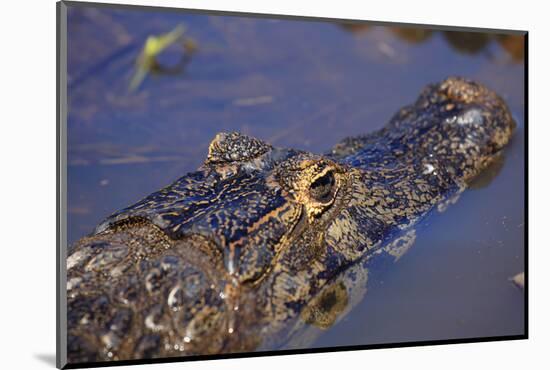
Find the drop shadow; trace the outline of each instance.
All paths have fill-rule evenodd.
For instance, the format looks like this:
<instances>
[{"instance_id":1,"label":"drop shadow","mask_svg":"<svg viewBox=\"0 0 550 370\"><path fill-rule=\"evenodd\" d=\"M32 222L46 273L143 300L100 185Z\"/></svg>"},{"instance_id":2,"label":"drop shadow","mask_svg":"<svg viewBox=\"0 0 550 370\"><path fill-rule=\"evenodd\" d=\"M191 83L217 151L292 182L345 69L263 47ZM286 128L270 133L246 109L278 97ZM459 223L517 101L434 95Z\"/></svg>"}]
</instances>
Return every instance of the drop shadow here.
<instances>
[{"instance_id":1,"label":"drop shadow","mask_svg":"<svg viewBox=\"0 0 550 370\"><path fill-rule=\"evenodd\" d=\"M51 353L46 353L48 354L34 354L34 357L44 363L55 368L56 366L56 355Z\"/></svg>"}]
</instances>

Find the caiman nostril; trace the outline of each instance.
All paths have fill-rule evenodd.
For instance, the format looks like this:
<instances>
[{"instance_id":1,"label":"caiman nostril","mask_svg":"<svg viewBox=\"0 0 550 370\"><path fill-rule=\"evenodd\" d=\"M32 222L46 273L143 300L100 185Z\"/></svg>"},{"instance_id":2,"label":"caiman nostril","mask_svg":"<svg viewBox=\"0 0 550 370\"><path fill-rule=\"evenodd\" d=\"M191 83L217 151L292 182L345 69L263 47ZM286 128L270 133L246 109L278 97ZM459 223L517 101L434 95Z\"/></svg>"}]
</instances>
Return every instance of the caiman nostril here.
<instances>
[{"instance_id":1,"label":"caiman nostril","mask_svg":"<svg viewBox=\"0 0 550 370\"><path fill-rule=\"evenodd\" d=\"M452 100L464 103L471 103L482 94L487 93L487 90L482 86L472 81L467 80L463 78L457 77L450 77L441 83L440 89L452 102Z\"/></svg>"}]
</instances>

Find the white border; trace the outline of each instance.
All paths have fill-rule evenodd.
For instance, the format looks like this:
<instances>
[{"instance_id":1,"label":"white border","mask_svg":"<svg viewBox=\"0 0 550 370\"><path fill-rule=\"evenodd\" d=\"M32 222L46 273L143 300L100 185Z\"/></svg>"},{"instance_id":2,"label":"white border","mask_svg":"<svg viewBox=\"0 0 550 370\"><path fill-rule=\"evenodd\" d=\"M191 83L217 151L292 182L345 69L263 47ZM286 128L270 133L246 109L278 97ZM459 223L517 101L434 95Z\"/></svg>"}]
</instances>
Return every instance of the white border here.
<instances>
[{"instance_id":1,"label":"white border","mask_svg":"<svg viewBox=\"0 0 550 370\"><path fill-rule=\"evenodd\" d=\"M2 73L3 111L1 127L2 189L2 265L1 269L3 368L52 368L55 351L55 208L55 1L35 0L21 2L13 1L3 4L1 28L2 34ZM336 2L275 0L266 2L238 0L224 1L160 1L112 0L116 3L268 13L495 28L525 29L529 31L529 51L530 199L530 340L520 341L332 353L156 365L145 365L149 368L176 369L280 369L290 367L337 369L344 367L451 369L480 368L517 369L547 363L550 311L548 285L550 248L545 231L545 220L549 217L548 192L548 141L550 137L548 117L548 91L549 41L547 10L543 3L466 0L448 2L436 1L364 2L340 0Z\"/></svg>"}]
</instances>

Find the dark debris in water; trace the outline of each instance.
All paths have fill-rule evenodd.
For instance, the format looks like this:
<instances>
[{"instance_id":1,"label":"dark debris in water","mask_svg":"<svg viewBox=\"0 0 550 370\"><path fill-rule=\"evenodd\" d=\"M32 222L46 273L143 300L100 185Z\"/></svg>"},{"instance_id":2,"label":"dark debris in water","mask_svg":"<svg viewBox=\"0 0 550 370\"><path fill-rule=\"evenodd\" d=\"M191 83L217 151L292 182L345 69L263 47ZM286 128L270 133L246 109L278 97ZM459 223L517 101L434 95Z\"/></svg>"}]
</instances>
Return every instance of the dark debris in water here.
<instances>
[{"instance_id":1,"label":"dark debris in water","mask_svg":"<svg viewBox=\"0 0 550 370\"><path fill-rule=\"evenodd\" d=\"M519 35L503 34L498 35L489 33L477 32L441 31L426 28L408 27L388 27L392 34L401 40L411 44L418 44L423 43L431 39L434 34L440 33L451 48L462 54L474 55L488 52L488 49L492 42L498 43L505 52L510 56L512 61L516 63L521 63L524 59L524 37ZM364 23L345 22L338 25L343 29L355 34L364 34L377 27Z\"/></svg>"}]
</instances>

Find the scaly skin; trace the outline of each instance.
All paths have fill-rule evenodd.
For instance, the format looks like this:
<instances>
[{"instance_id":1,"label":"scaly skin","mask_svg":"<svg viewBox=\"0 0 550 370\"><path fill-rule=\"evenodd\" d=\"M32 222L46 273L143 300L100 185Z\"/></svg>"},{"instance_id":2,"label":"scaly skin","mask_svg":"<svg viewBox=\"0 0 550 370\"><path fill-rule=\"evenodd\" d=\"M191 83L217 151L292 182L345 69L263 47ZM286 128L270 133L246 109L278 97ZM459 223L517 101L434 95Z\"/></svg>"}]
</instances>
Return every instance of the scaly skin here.
<instances>
[{"instance_id":1,"label":"scaly skin","mask_svg":"<svg viewBox=\"0 0 550 370\"><path fill-rule=\"evenodd\" d=\"M74 245L67 260L68 278L68 362L97 361L237 352L276 348L283 344L304 345L299 333L330 326L353 306L365 292L366 271L363 262L382 251L398 257L414 239L414 224L431 210L455 196L491 162L512 136L515 124L504 102L494 93L477 83L458 78L450 78L441 83L427 86L415 103L400 110L384 128L368 135L345 139L325 155L274 147L259 140L235 133L217 135L210 145L208 156L203 166L135 204L108 217L92 235L82 239Z\"/></svg>"}]
</instances>

